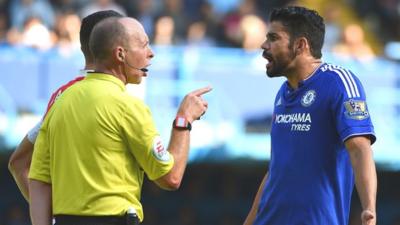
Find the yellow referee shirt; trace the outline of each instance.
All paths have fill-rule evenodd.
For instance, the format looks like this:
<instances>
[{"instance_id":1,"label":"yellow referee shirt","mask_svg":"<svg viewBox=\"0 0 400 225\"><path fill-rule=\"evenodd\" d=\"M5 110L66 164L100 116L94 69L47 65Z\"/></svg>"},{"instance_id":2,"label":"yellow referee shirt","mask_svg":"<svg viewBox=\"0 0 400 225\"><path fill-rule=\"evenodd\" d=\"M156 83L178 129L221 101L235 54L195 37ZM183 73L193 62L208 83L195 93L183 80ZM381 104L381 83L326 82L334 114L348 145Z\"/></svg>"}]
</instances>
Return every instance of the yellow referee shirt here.
<instances>
[{"instance_id":1,"label":"yellow referee shirt","mask_svg":"<svg viewBox=\"0 0 400 225\"><path fill-rule=\"evenodd\" d=\"M80 215L124 215L129 206L135 207L139 218L143 221L143 212L140 200L144 171L151 180L157 179L166 174L173 166L173 157L164 148L161 143L148 107L141 101L125 93L125 87L121 80L111 75L96 73L90 73L85 79L71 86L57 101L46 116L36 141L30 171L29 178L52 184L53 214Z\"/></svg>"}]
</instances>

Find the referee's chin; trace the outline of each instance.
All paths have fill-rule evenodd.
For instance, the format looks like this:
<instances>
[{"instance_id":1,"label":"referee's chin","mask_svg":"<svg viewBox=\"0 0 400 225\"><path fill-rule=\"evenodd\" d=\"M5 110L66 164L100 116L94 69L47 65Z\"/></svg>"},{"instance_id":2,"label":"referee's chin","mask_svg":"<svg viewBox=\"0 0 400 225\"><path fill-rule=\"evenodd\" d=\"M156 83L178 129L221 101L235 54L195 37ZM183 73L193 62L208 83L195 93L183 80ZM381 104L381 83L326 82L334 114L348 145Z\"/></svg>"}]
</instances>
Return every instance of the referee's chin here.
<instances>
[{"instance_id":1,"label":"referee's chin","mask_svg":"<svg viewBox=\"0 0 400 225\"><path fill-rule=\"evenodd\" d=\"M135 84L137 85L141 83L142 81L142 76L136 75L133 77L129 77L131 78L127 80L127 84Z\"/></svg>"}]
</instances>

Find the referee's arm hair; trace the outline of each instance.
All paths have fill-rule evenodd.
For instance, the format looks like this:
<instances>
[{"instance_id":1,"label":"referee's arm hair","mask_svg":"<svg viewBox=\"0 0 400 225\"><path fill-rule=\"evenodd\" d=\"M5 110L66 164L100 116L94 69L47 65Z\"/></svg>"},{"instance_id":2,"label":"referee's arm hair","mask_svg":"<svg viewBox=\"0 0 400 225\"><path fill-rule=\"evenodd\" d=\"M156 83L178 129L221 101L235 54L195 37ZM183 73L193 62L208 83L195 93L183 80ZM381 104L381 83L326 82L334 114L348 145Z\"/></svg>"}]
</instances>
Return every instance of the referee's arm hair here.
<instances>
[{"instance_id":1,"label":"referee's arm hair","mask_svg":"<svg viewBox=\"0 0 400 225\"><path fill-rule=\"evenodd\" d=\"M376 225L376 204L377 182L377 178L375 164L373 158L373 153L371 147L371 142L369 138L365 136L356 136L352 137L345 141L345 145L349 153L355 177L355 183L362 207L363 210L361 215L362 225Z\"/></svg>"},{"instance_id":2,"label":"referee's arm hair","mask_svg":"<svg viewBox=\"0 0 400 225\"><path fill-rule=\"evenodd\" d=\"M180 187L181 183L187 163L188 156L189 152L190 140L190 130L186 129L179 129L173 128L171 134L168 150L174 158L174 164L171 170L165 175L154 181L158 186L166 190L176 190ZM185 118L189 123L193 123L193 121L197 120L206 112L208 107L208 103L202 97L202 95L211 91L213 89L210 87L205 87L193 91L187 94L182 101L177 112L177 116Z\"/></svg>"},{"instance_id":3,"label":"referee's arm hair","mask_svg":"<svg viewBox=\"0 0 400 225\"><path fill-rule=\"evenodd\" d=\"M25 136L19 145L16 149L12 154L9 160L8 168L14 179L24 198L29 201L28 175L31 162L34 144L30 142L27 136Z\"/></svg>"}]
</instances>

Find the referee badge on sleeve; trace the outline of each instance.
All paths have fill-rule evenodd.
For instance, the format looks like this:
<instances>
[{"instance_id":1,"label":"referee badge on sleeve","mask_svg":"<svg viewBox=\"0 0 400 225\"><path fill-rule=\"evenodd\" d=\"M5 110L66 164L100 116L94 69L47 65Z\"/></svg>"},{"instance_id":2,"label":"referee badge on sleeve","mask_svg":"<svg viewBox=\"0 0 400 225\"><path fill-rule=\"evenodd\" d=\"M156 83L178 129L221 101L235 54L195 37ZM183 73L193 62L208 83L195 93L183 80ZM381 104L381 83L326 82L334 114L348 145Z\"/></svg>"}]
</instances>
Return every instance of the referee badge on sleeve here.
<instances>
[{"instance_id":1,"label":"referee badge on sleeve","mask_svg":"<svg viewBox=\"0 0 400 225\"><path fill-rule=\"evenodd\" d=\"M152 151L153 155L157 160L162 161L169 161L170 159L170 155L168 151L165 148L160 137L161 136L156 136L153 141L153 147Z\"/></svg>"}]
</instances>

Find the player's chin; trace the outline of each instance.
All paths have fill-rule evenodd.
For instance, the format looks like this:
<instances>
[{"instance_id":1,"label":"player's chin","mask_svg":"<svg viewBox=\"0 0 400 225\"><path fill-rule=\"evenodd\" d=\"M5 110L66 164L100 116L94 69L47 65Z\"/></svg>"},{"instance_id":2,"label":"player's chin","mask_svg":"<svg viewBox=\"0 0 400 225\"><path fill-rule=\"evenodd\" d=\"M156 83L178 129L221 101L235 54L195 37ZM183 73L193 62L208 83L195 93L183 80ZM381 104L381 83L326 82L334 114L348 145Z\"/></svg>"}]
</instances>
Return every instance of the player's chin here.
<instances>
[{"instance_id":1,"label":"player's chin","mask_svg":"<svg viewBox=\"0 0 400 225\"><path fill-rule=\"evenodd\" d=\"M268 77L272 78L273 77L277 77L280 75L271 69L267 69L266 73Z\"/></svg>"}]
</instances>

